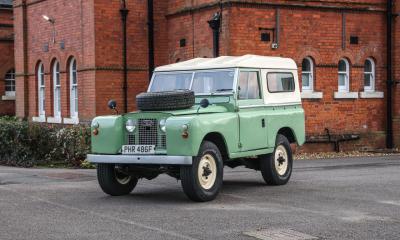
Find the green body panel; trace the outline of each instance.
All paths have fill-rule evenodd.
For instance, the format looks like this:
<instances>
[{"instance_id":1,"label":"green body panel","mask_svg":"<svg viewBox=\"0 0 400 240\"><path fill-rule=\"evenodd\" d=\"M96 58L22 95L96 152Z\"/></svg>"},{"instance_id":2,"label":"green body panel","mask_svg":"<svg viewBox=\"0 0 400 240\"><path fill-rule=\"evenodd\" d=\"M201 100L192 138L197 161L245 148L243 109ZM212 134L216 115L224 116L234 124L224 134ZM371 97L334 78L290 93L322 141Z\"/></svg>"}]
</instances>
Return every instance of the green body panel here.
<instances>
[{"instance_id":1,"label":"green body panel","mask_svg":"<svg viewBox=\"0 0 400 240\"><path fill-rule=\"evenodd\" d=\"M263 107L241 108L238 112L234 111L228 111L227 107L219 106L211 106L206 109L200 109L197 114L197 106L187 110L158 112L136 112L127 114L123 116L110 116L98 117L93 120L99 123L99 134L96 136L92 136L92 149L93 153L116 154L120 152L121 146L125 144L127 132L125 129L125 121L129 118L133 119L146 118L167 119L166 124L166 151L160 151L155 153L160 154L165 154L177 156L194 156L198 154L199 148L204 138L210 133L219 133L224 139L228 152L230 158L238 158L270 153L272 152L275 144L275 140L279 130L284 127L290 128L295 136L296 140L299 145L303 144L305 140L304 127L304 112L300 105L296 106L274 107ZM189 126L188 132L190 137L186 138L181 137L183 132L182 127L185 123ZM265 122L265 127L262 127L262 118Z\"/></svg>"},{"instance_id":2,"label":"green body panel","mask_svg":"<svg viewBox=\"0 0 400 240\"><path fill-rule=\"evenodd\" d=\"M96 122L99 124L99 130L98 135L92 135L92 152L94 153L115 154L119 152L123 144L124 138L123 138L125 130L124 126L124 117L120 116L105 116L97 117L93 119L93 123ZM94 129L92 126L92 132Z\"/></svg>"},{"instance_id":3,"label":"green body panel","mask_svg":"<svg viewBox=\"0 0 400 240\"><path fill-rule=\"evenodd\" d=\"M182 116L172 117L167 120L167 155L174 155L197 156L201 143L208 133L218 133L224 138L228 151L231 152L239 151L238 146L238 121L237 114L233 112L228 112L224 113L202 114L188 116ZM182 125L186 123L189 127L188 134L189 132L189 136L186 140L182 136Z\"/></svg>"}]
</instances>

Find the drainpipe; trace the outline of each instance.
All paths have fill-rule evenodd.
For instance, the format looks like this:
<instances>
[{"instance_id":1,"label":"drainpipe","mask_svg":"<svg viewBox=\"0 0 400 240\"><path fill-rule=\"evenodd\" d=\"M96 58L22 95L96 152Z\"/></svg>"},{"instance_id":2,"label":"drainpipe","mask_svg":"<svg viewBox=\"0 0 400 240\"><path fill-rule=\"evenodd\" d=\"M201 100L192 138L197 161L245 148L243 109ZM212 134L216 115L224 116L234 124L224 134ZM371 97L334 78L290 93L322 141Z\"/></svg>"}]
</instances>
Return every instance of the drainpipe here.
<instances>
[{"instance_id":1,"label":"drainpipe","mask_svg":"<svg viewBox=\"0 0 400 240\"><path fill-rule=\"evenodd\" d=\"M122 24L123 38L123 88L124 108L124 112L127 113L128 111L128 96L127 98L128 92L128 82L127 84L128 79L128 75L127 54L127 16L129 12L129 11L126 7L126 2L127 1L123 0L121 2L121 7L120 11Z\"/></svg>"},{"instance_id":2,"label":"drainpipe","mask_svg":"<svg viewBox=\"0 0 400 240\"><path fill-rule=\"evenodd\" d=\"M221 16L220 12L218 12L213 15L212 19L208 21L208 23L213 32L213 57L218 57L219 55L219 34L221 23Z\"/></svg>"},{"instance_id":3,"label":"drainpipe","mask_svg":"<svg viewBox=\"0 0 400 240\"><path fill-rule=\"evenodd\" d=\"M392 112L393 108L392 103L392 88L394 83L393 79L392 60L393 55L392 54L392 32L393 30L392 23L394 15L393 14L393 0L387 0L387 85L387 115L386 142L386 146L389 150L393 148L393 133Z\"/></svg>"},{"instance_id":4,"label":"drainpipe","mask_svg":"<svg viewBox=\"0 0 400 240\"><path fill-rule=\"evenodd\" d=\"M153 4L153 0L148 0L148 14L147 12L148 18L148 54L149 80L150 81L155 67L154 58L154 20L153 13L154 9Z\"/></svg>"}]
</instances>

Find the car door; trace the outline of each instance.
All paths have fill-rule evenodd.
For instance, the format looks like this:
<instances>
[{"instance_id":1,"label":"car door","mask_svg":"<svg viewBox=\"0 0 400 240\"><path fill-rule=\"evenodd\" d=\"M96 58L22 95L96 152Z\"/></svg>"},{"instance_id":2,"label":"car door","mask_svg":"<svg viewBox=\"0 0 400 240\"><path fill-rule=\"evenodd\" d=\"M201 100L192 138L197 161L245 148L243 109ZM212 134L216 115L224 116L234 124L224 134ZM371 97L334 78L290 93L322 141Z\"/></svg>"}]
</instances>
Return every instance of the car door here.
<instances>
[{"instance_id":1,"label":"car door","mask_svg":"<svg viewBox=\"0 0 400 240\"><path fill-rule=\"evenodd\" d=\"M246 151L265 148L267 147L267 137L264 103L262 97L260 75L260 71L251 69L242 69L239 71L237 89L238 94L237 98L238 108L240 141L239 145L241 151Z\"/></svg>"}]
</instances>

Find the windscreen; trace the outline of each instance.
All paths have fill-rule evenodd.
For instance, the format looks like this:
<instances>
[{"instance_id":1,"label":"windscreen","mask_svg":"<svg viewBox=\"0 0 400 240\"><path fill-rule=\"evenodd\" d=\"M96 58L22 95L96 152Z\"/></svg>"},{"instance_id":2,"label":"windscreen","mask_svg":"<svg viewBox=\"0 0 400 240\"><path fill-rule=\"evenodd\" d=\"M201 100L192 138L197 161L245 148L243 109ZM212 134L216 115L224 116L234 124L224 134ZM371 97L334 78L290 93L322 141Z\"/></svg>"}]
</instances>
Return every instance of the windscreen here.
<instances>
[{"instance_id":1,"label":"windscreen","mask_svg":"<svg viewBox=\"0 0 400 240\"><path fill-rule=\"evenodd\" d=\"M192 76L193 74L189 72L190 73L180 73L156 74L151 85L150 92L172 91L177 90L185 89L189 89L192 80Z\"/></svg>"},{"instance_id":2,"label":"windscreen","mask_svg":"<svg viewBox=\"0 0 400 240\"><path fill-rule=\"evenodd\" d=\"M150 88L150 92L169 91L183 89L190 89L197 94L207 94L223 92L232 92L233 88L235 71L231 69L226 70L208 71L200 71L194 72L170 73L156 73Z\"/></svg>"}]
</instances>

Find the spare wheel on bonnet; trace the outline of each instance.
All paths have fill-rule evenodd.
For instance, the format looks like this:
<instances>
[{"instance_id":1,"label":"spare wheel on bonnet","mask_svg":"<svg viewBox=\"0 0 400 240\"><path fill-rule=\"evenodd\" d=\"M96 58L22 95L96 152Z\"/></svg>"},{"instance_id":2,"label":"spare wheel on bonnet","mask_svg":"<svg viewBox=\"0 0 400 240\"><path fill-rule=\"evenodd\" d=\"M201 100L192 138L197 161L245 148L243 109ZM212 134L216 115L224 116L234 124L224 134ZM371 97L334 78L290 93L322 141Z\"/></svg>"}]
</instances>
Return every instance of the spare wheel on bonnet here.
<instances>
[{"instance_id":1,"label":"spare wheel on bonnet","mask_svg":"<svg viewBox=\"0 0 400 240\"><path fill-rule=\"evenodd\" d=\"M140 110L147 110L151 111L158 110L169 110L186 109L192 107L195 103L195 95L193 91L187 90L177 90L175 91L152 92L148 92L140 93L136 98L137 108Z\"/></svg>"}]
</instances>

